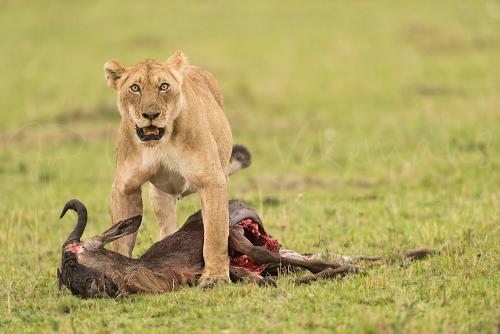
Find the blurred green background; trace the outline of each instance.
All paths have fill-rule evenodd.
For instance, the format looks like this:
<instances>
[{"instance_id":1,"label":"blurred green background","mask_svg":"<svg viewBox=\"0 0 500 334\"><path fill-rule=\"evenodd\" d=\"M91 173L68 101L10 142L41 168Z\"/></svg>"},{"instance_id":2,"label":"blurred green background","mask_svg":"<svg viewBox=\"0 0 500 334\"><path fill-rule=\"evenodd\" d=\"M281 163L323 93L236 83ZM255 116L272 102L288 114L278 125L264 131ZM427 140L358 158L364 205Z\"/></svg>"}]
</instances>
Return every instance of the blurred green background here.
<instances>
[{"instance_id":1,"label":"blurred green background","mask_svg":"<svg viewBox=\"0 0 500 334\"><path fill-rule=\"evenodd\" d=\"M500 197L500 1L255 1L249 2L209 1L0 1L0 56L3 78L0 82L0 285L0 329L4 332L72 331L77 332L139 332L154 329L206 332L471 332L498 332L500 321L499 247ZM165 59L177 49L183 50L192 63L206 68L218 78L224 93L235 142L247 145L255 158L251 168L231 178L231 195L245 200L258 209L269 229L285 247L327 254L384 254L389 260L369 270L367 275L295 288L286 280L276 289L235 285L204 292L192 287L165 296L139 296L124 300L80 300L57 290L54 272L59 260L59 247L73 224L69 218L59 223L58 212L69 198L79 198L88 205L90 216L86 237L99 232L109 225L109 199L114 170L114 138L119 120L114 94L104 83L103 64L112 57L129 66L144 58ZM397 257L401 251L422 246L441 248L441 256L409 265ZM146 199L146 216L134 254L143 252L159 235ZM178 213L179 224L200 205L195 195L181 202Z\"/></svg>"}]
</instances>

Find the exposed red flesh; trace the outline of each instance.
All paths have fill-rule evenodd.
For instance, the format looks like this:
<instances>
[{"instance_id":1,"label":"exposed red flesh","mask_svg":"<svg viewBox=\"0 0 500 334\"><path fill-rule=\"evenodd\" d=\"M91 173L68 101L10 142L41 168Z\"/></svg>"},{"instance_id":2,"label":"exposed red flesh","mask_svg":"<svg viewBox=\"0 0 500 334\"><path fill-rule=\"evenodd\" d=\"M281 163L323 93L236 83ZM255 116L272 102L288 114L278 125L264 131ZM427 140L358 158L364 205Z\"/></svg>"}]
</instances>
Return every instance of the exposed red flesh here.
<instances>
[{"instance_id":1,"label":"exposed red flesh","mask_svg":"<svg viewBox=\"0 0 500 334\"><path fill-rule=\"evenodd\" d=\"M76 254L82 253L84 250L84 248L80 245L76 243L72 243L68 245L65 248L66 251L69 251Z\"/></svg>"},{"instance_id":2,"label":"exposed red flesh","mask_svg":"<svg viewBox=\"0 0 500 334\"><path fill-rule=\"evenodd\" d=\"M244 219L234 226L243 229L247 233L251 233L255 240L254 244L268 250L273 252L278 253L280 248L279 242L277 240L273 239L264 231L260 228L258 224L254 222L250 219ZM247 255L243 255L239 253L234 252L234 254L231 254L231 265L237 267L242 267L247 269L255 273L260 274L267 268L268 264L263 264L259 265L253 262Z\"/></svg>"}]
</instances>

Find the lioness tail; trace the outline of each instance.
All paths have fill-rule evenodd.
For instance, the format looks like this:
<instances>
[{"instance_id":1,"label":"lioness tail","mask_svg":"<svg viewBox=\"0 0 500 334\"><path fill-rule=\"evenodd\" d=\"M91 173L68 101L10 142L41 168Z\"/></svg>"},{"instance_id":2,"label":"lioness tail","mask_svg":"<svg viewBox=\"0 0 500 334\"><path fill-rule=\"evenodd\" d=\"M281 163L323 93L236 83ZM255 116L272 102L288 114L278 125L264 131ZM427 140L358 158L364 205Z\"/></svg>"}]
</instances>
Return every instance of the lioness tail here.
<instances>
[{"instance_id":1,"label":"lioness tail","mask_svg":"<svg viewBox=\"0 0 500 334\"><path fill-rule=\"evenodd\" d=\"M249 167L251 164L251 152L243 145L237 144L233 146L230 161L229 176L237 172L242 169Z\"/></svg>"}]
</instances>

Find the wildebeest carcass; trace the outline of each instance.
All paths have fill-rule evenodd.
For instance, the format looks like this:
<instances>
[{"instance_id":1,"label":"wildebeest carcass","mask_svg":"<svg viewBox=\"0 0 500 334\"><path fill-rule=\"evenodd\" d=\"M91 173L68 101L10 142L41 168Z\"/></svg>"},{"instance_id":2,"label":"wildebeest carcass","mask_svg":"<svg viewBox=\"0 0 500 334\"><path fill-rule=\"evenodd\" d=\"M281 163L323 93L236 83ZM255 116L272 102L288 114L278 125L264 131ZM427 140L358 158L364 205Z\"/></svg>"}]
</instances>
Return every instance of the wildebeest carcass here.
<instances>
[{"instance_id":1,"label":"wildebeest carcass","mask_svg":"<svg viewBox=\"0 0 500 334\"><path fill-rule=\"evenodd\" d=\"M73 294L83 297L113 297L138 293L161 293L174 290L184 285L195 285L203 270L203 246L204 236L201 210L190 216L182 227L176 232L155 243L140 257L135 260L103 247L108 243L137 231L140 226L142 217L136 216L120 222L101 234L85 241L80 240L87 222L87 210L79 200L71 200L62 208L61 219L69 209L77 211L78 217L76 226L62 246L61 268L57 270L59 287L67 286ZM309 257L292 251L282 250L278 242L267 233L258 214L252 209L240 201L232 200L229 204L230 221L229 244L228 255L230 259L230 277L233 282L246 280L260 284L274 284L278 270L300 268L310 271L313 274L296 279L297 283L309 282L321 278L334 278L340 275L359 272L359 267Z\"/></svg>"}]
</instances>

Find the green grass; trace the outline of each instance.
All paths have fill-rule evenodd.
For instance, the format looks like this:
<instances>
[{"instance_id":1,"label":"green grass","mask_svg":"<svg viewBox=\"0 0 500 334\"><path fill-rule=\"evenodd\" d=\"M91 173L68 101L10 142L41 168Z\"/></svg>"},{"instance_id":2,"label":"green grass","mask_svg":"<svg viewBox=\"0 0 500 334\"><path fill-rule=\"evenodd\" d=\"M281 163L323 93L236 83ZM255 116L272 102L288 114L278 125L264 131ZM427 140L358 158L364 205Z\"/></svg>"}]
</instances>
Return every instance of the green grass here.
<instances>
[{"instance_id":1,"label":"green grass","mask_svg":"<svg viewBox=\"0 0 500 334\"><path fill-rule=\"evenodd\" d=\"M0 114L0 332L38 333L51 331L89 333L136 332L264 332L498 333L500 326L500 3L493 1L366 1L344 2L322 1L254 1L236 5L234 1L185 2L53 1L28 2L5 0L0 5L0 60L2 67ZM166 295L142 295L116 300L82 300L57 290L55 275L61 244L72 226L68 220L58 221L58 212L68 199L77 197L89 206L90 220L85 236L92 236L108 226L110 189L114 171L114 138L118 120L113 93L106 87L102 67L105 61L116 57L128 66L145 57L165 59L176 49L183 49L192 62L213 71L223 87L235 142L246 144L255 155L252 168L231 178L231 197L246 200L260 212L268 229L285 247L328 254L384 254L388 261L369 268L365 275L295 287L284 277L277 288L262 288L251 285L223 286L207 291L189 287ZM157 239L158 231L147 203L144 221L134 255L138 255ZM443 254L407 265L397 258L400 251L423 246L439 248ZM199 206L195 195L181 202L177 216L180 223Z\"/></svg>"}]
</instances>

